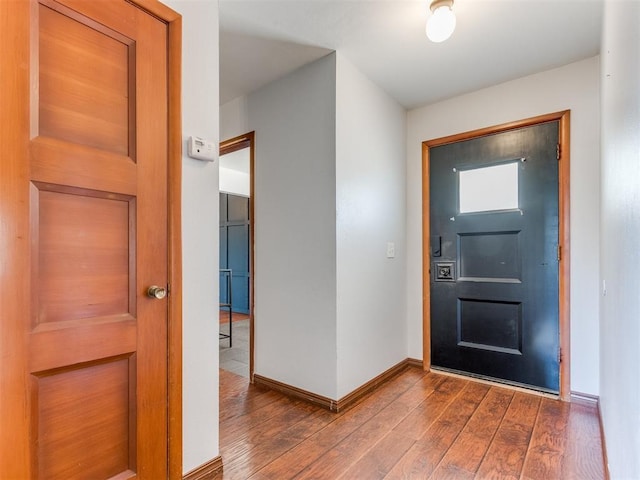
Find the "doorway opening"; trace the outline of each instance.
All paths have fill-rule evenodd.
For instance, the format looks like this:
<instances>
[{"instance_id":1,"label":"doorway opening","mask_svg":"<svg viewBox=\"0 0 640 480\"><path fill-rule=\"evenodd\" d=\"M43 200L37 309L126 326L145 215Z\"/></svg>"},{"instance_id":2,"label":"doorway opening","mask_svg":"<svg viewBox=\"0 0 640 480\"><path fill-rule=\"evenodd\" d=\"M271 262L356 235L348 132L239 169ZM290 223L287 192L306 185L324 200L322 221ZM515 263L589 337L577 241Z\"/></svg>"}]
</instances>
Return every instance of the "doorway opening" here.
<instances>
[{"instance_id":1,"label":"doorway opening","mask_svg":"<svg viewBox=\"0 0 640 480\"><path fill-rule=\"evenodd\" d=\"M519 218L525 218L532 213L531 209L512 208L512 199L505 200L509 208L482 207L478 211L466 212L466 200L458 195L459 186L468 184L472 186L477 179L489 174L488 170L507 169L514 165L521 170L531 170L533 165L522 155L512 162L491 153L511 151L503 146L497 149L483 143L520 131L532 130L541 125L553 124L555 138L552 150L544 155L554 160L549 162L553 169L557 160L557 175L547 187L557 191L557 214L553 263L557 262L557 282L555 288L556 316L557 345L545 352L557 366L557 391L562 400L570 400L569 327L570 323L569 290L569 111L564 111L423 142L423 362L425 371L437 366L465 372L473 376L489 377L507 383L520 383L500 375L475 371L483 363L489 371L499 362L507 363L519 362L527 348L521 349L522 337L516 328L512 339L502 332L486 332L486 320L510 320L526 329L522 301L517 298L497 298L509 294L507 289L523 282L520 259L512 262L517 268L508 275L487 273L492 260L486 256L489 248L505 254L494 256L500 269L509 264L509 252L521 251ZM436 161L448 171L450 189L432 181ZM495 299L475 298L485 282L486 291L501 292ZM478 160L470 147L475 145L484 150L490 160ZM445 214L432 209L451 199L452 211ZM450 306L440 306L444 290L451 299ZM490 230L489 225L493 222L500 227L501 236ZM506 217L514 216L514 225L505 225ZM506 347L494 339L509 341ZM471 225L480 219L484 226ZM529 338L531 345L538 345L537 340ZM508 243L503 237L512 232ZM546 257L537 265L545 265ZM503 312L492 304L499 304Z\"/></svg>"},{"instance_id":2,"label":"doorway opening","mask_svg":"<svg viewBox=\"0 0 640 480\"><path fill-rule=\"evenodd\" d=\"M253 305L254 291L254 147L254 131L220 142L220 343L220 368L245 377L253 382L254 322Z\"/></svg>"}]
</instances>

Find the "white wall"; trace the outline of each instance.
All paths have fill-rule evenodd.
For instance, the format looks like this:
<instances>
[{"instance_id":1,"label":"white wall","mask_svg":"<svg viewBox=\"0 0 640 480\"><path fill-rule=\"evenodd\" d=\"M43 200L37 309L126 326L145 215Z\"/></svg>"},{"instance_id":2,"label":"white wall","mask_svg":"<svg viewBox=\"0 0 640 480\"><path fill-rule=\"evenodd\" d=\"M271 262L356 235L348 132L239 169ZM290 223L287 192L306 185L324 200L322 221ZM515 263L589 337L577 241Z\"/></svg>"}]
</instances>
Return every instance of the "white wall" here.
<instances>
[{"instance_id":1,"label":"white wall","mask_svg":"<svg viewBox=\"0 0 640 480\"><path fill-rule=\"evenodd\" d=\"M334 399L344 396L406 357L406 340L404 289L405 275L405 111L339 54L332 54L248 96L234 100L221 107L221 136L228 138L256 130L256 307L256 373ZM395 259L386 258L387 242L395 242Z\"/></svg>"},{"instance_id":2,"label":"white wall","mask_svg":"<svg viewBox=\"0 0 640 480\"><path fill-rule=\"evenodd\" d=\"M224 141L250 132L248 120L247 101L247 97L243 96L235 99L225 104L220 106L220 140ZM227 193L232 193L246 196L250 196L250 182L249 175L243 175L238 172L234 172L220 166L220 190Z\"/></svg>"},{"instance_id":3,"label":"white wall","mask_svg":"<svg viewBox=\"0 0 640 480\"><path fill-rule=\"evenodd\" d=\"M601 346L601 404L611 479L640 479L640 325L640 101L640 3L632 1L607 1L605 5L602 54L602 205L601 246L601 279L606 282L606 295L601 300L600 324Z\"/></svg>"},{"instance_id":4,"label":"white wall","mask_svg":"<svg viewBox=\"0 0 640 480\"><path fill-rule=\"evenodd\" d=\"M255 130L255 273L255 373L331 398L336 396L336 345L335 150L335 55L329 55L292 73L250 95L247 100L249 130Z\"/></svg>"},{"instance_id":5,"label":"white wall","mask_svg":"<svg viewBox=\"0 0 640 480\"><path fill-rule=\"evenodd\" d=\"M247 97L243 96L228 102L220 107L220 139L224 141L249 132L247 104Z\"/></svg>"},{"instance_id":6,"label":"white wall","mask_svg":"<svg viewBox=\"0 0 640 480\"><path fill-rule=\"evenodd\" d=\"M231 169L220 167L219 170L219 188L220 192L249 197L250 195L250 179L248 174Z\"/></svg>"},{"instance_id":7,"label":"white wall","mask_svg":"<svg viewBox=\"0 0 640 480\"><path fill-rule=\"evenodd\" d=\"M421 142L449 135L567 109L571 109L571 229L571 390L591 394L599 394L599 347L598 320L599 298L599 187L599 56L502 84L408 112L407 154L407 295L408 347L409 357L422 358L422 295Z\"/></svg>"},{"instance_id":8,"label":"white wall","mask_svg":"<svg viewBox=\"0 0 640 480\"><path fill-rule=\"evenodd\" d=\"M374 84L341 55L337 53L336 82L336 171L337 313L338 398L344 396L392 366L406 358L405 296L405 141L406 111ZM387 259L387 242L395 242L395 258Z\"/></svg>"},{"instance_id":9,"label":"white wall","mask_svg":"<svg viewBox=\"0 0 640 480\"><path fill-rule=\"evenodd\" d=\"M250 197L250 148L244 148L239 150L220 156L219 161L219 188L221 192Z\"/></svg>"},{"instance_id":10,"label":"white wall","mask_svg":"<svg viewBox=\"0 0 640 480\"><path fill-rule=\"evenodd\" d=\"M183 473L189 472L219 455L218 434L218 264L218 162L202 162L186 157L186 142L183 146L183 190L182 194L183 250ZM166 3L183 16L183 60L182 96L183 138L195 135L218 141L218 2L205 2L197 0L170 0Z\"/></svg>"}]
</instances>

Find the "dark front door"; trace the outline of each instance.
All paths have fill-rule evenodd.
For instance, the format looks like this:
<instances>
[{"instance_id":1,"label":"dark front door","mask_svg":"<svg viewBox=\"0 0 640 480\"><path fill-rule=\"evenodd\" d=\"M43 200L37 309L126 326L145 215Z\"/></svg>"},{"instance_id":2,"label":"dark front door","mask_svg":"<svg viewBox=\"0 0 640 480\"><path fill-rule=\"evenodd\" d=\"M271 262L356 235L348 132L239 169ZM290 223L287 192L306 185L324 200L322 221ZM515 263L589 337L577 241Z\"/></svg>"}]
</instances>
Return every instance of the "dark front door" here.
<instances>
[{"instance_id":1,"label":"dark front door","mask_svg":"<svg viewBox=\"0 0 640 480\"><path fill-rule=\"evenodd\" d=\"M558 122L550 122L430 148L431 349L433 366L530 386L553 393L559 391L558 242Z\"/></svg>"}]
</instances>

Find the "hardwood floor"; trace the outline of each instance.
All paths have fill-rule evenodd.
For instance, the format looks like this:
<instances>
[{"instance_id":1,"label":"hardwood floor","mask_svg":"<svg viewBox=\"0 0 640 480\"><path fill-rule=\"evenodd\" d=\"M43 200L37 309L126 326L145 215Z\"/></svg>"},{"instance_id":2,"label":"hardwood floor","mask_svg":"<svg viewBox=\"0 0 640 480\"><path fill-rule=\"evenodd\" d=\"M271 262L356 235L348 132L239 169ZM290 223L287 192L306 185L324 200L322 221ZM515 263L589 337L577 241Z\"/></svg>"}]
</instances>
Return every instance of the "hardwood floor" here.
<instances>
[{"instance_id":1,"label":"hardwood floor","mask_svg":"<svg viewBox=\"0 0 640 480\"><path fill-rule=\"evenodd\" d=\"M598 416L595 405L580 403L568 404L542 397L435 373L424 373L416 368L409 368L345 411L337 414L249 384L248 379L220 370L220 442L224 468L214 479L328 479L542 479L605 479Z\"/></svg>"},{"instance_id":2,"label":"hardwood floor","mask_svg":"<svg viewBox=\"0 0 640 480\"><path fill-rule=\"evenodd\" d=\"M224 324L228 323L229 319L229 314L228 310L222 310L222 308L219 312L219 323ZM233 322L245 320L249 320L249 315L237 312L233 312Z\"/></svg>"}]
</instances>

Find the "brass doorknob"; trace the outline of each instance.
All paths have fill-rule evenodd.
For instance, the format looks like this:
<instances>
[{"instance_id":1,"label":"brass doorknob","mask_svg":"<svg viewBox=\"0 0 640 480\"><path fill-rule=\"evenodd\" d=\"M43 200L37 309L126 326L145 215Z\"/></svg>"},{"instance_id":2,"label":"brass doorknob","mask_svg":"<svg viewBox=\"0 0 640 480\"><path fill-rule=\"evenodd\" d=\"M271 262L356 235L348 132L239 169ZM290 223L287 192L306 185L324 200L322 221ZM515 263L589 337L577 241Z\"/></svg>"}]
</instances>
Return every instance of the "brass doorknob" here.
<instances>
[{"instance_id":1,"label":"brass doorknob","mask_svg":"<svg viewBox=\"0 0 640 480\"><path fill-rule=\"evenodd\" d=\"M147 296L151 298L160 299L162 299L166 297L167 292L165 288L157 286L153 285L155 286L150 286L147 291Z\"/></svg>"}]
</instances>

